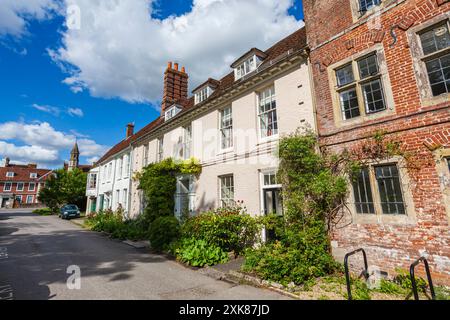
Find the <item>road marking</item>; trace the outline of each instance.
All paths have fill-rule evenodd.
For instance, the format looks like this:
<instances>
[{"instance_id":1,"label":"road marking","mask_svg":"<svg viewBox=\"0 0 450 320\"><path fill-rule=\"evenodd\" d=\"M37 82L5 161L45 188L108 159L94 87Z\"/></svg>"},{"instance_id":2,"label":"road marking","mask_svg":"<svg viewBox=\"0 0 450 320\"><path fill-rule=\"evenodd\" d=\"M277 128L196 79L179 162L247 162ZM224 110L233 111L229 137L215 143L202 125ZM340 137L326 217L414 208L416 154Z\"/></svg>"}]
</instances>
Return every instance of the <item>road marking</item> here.
<instances>
[{"instance_id":1,"label":"road marking","mask_svg":"<svg viewBox=\"0 0 450 320\"><path fill-rule=\"evenodd\" d=\"M0 260L7 259L8 257L8 251L6 247L0 247Z\"/></svg>"},{"instance_id":2,"label":"road marking","mask_svg":"<svg viewBox=\"0 0 450 320\"><path fill-rule=\"evenodd\" d=\"M11 286L9 285L5 285L1 286L0 284L0 301L3 300L13 300L13 290Z\"/></svg>"}]
</instances>

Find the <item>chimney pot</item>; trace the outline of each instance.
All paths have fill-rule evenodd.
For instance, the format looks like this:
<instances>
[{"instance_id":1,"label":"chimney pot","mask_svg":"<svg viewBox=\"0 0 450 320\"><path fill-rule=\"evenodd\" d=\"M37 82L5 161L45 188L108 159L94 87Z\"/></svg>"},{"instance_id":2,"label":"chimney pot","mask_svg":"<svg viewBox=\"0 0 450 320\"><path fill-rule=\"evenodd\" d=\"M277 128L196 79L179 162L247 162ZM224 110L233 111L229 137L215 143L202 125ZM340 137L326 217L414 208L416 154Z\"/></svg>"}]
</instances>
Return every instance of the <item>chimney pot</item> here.
<instances>
[{"instance_id":1,"label":"chimney pot","mask_svg":"<svg viewBox=\"0 0 450 320\"><path fill-rule=\"evenodd\" d=\"M167 70L164 75L164 89L162 102L161 107L161 115L163 116L167 108L168 108L181 99L187 99L188 95L188 79L189 77L184 67L180 73L179 68L180 66L178 62L174 62L174 68L172 68Z\"/></svg>"},{"instance_id":2,"label":"chimney pot","mask_svg":"<svg viewBox=\"0 0 450 320\"><path fill-rule=\"evenodd\" d=\"M172 68L172 62L168 62L168 66L167 69L171 70Z\"/></svg>"},{"instance_id":3,"label":"chimney pot","mask_svg":"<svg viewBox=\"0 0 450 320\"><path fill-rule=\"evenodd\" d=\"M181 72L183 73L187 73L185 71L185 67L183 66Z\"/></svg>"},{"instance_id":4,"label":"chimney pot","mask_svg":"<svg viewBox=\"0 0 450 320\"><path fill-rule=\"evenodd\" d=\"M134 127L135 127L134 123L130 123L127 125L126 136L127 139L131 137L134 133Z\"/></svg>"},{"instance_id":5,"label":"chimney pot","mask_svg":"<svg viewBox=\"0 0 450 320\"><path fill-rule=\"evenodd\" d=\"M174 68L177 72L179 69L179 64L177 63L174 64Z\"/></svg>"},{"instance_id":6,"label":"chimney pot","mask_svg":"<svg viewBox=\"0 0 450 320\"><path fill-rule=\"evenodd\" d=\"M10 164L10 159L8 156L5 160L5 167L8 167Z\"/></svg>"}]
</instances>

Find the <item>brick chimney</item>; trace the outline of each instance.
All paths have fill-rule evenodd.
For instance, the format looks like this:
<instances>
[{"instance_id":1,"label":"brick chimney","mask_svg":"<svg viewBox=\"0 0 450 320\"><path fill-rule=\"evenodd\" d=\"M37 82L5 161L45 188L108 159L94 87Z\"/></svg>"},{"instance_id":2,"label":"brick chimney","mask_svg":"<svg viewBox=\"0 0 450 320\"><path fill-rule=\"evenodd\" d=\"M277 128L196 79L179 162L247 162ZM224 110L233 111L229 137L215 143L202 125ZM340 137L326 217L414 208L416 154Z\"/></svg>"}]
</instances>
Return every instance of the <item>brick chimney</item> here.
<instances>
[{"instance_id":1,"label":"brick chimney","mask_svg":"<svg viewBox=\"0 0 450 320\"><path fill-rule=\"evenodd\" d=\"M8 157L6 157L5 162L5 167L9 167L10 163L10 158Z\"/></svg>"},{"instance_id":2,"label":"brick chimney","mask_svg":"<svg viewBox=\"0 0 450 320\"><path fill-rule=\"evenodd\" d=\"M162 104L162 116L167 108L168 108L180 99L187 99L188 95L188 79L189 77L185 70L183 66L180 72L179 67L179 63L174 63L173 67L171 62L169 62L164 77L164 90Z\"/></svg>"},{"instance_id":3,"label":"brick chimney","mask_svg":"<svg viewBox=\"0 0 450 320\"><path fill-rule=\"evenodd\" d=\"M134 123L129 123L128 125L127 123L126 135L126 139L130 138L134 133L134 127L135 127Z\"/></svg>"},{"instance_id":4,"label":"brick chimney","mask_svg":"<svg viewBox=\"0 0 450 320\"><path fill-rule=\"evenodd\" d=\"M33 169L37 169L37 164L31 163L29 165L28 163L28 168Z\"/></svg>"}]
</instances>

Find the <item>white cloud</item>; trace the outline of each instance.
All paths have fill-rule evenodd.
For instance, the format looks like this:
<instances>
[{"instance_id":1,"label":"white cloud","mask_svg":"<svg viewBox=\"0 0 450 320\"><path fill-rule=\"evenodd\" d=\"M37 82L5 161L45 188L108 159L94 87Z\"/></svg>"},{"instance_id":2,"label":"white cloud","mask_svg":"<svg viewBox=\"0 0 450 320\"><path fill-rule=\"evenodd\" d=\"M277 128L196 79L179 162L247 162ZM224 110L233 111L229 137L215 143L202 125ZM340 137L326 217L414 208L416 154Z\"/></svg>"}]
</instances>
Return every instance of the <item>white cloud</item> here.
<instances>
[{"instance_id":1,"label":"white cloud","mask_svg":"<svg viewBox=\"0 0 450 320\"><path fill-rule=\"evenodd\" d=\"M45 166L61 166L64 160L68 158L70 150L77 139L76 135L70 134L55 130L49 123L45 122L23 123L25 122L8 122L6 123L0 123L0 158L10 157L12 161L35 162ZM107 151L109 147L97 143L93 140L87 138L83 138L78 141L81 156L93 158L101 156ZM24 145L17 145L20 143Z\"/></svg>"},{"instance_id":2,"label":"white cloud","mask_svg":"<svg viewBox=\"0 0 450 320\"><path fill-rule=\"evenodd\" d=\"M60 109L57 107L46 105L33 104L32 106L33 108L43 112L51 114L55 116L59 116L60 112Z\"/></svg>"},{"instance_id":3,"label":"white cloud","mask_svg":"<svg viewBox=\"0 0 450 320\"><path fill-rule=\"evenodd\" d=\"M44 164L57 162L59 158L57 150L53 150L44 148L39 146L17 146L11 143L7 143L3 141L0 141L0 154L8 157L14 161L11 162L16 163L20 162L23 163L44 163Z\"/></svg>"},{"instance_id":4,"label":"white cloud","mask_svg":"<svg viewBox=\"0 0 450 320\"><path fill-rule=\"evenodd\" d=\"M36 104L36 103L32 105L33 108L43 112L48 113L52 115L57 117L60 115L61 111L62 108L54 106ZM82 109L78 108L67 108L64 112L73 117L80 117L80 118L84 116L84 113Z\"/></svg>"},{"instance_id":5,"label":"white cloud","mask_svg":"<svg viewBox=\"0 0 450 320\"><path fill-rule=\"evenodd\" d=\"M67 112L70 116L83 117L84 115L83 111L79 108L69 108L68 107Z\"/></svg>"},{"instance_id":6,"label":"white cloud","mask_svg":"<svg viewBox=\"0 0 450 320\"><path fill-rule=\"evenodd\" d=\"M230 71L229 64L253 46L264 50L279 40L301 27L304 24L288 14L288 10L293 4L293 0L194 0L192 11L178 17L174 16L161 20L151 18L153 0L112 0L66 0L66 5L76 5L80 8L81 18L80 29L69 29L64 32L62 40L63 47L48 51L49 55L69 75L64 81L75 93L87 88L93 96L107 98L118 97L130 102L156 102L161 98L163 73L168 61L178 61L181 65L186 66L191 80L191 88L209 77L221 77Z\"/></svg>"},{"instance_id":7,"label":"white cloud","mask_svg":"<svg viewBox=\"0 0 450 320\"><path fill-rule=\"evenodd\" d=\"M16 37L21 37L27 33L27 27L28 21L32 19L41 20L49 18L58 7L58 1L50 0L1 0L0 11L0 36L10 35Z\"/></svg>"}]
</instances>

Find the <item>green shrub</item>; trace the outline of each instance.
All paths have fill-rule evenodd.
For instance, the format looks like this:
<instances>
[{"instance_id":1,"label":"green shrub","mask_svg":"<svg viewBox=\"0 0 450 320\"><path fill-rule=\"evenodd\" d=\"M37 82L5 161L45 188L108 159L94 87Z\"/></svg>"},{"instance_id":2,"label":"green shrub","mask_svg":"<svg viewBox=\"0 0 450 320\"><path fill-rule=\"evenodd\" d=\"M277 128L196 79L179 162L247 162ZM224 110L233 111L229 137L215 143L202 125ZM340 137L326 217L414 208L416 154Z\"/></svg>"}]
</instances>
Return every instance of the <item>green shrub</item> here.
<instances>
[{"instance_id":1,"label":"green shrub","mask_svg":"<svg viewBox=\"0 0 450 320\"><path fill-rule=\"evenodd\" d=\"M172 216L164 216L157 218L151 223L149 231L149 238L151 246L155 249L159 250L168 249L170 244L178 239L180 235L180 226L179 222L176 217Z\"/></svg>"},{"instance_id":2,"label":"green shrub","mask_svg":"<svg viewBox=\"0 0 450 320\"><path fill-rule=\"evenodd\" d=\"M245 248L253 246L256 242L261 229L257 220L249 215L239 206L234 208L224 208L209 212L206 212L187 220L182 227L182 238L192 238L204 240L209 244L218 247L227 252L233 251L236 255L241 254Z\"/></svg>"},{"instance_id":3,"label":"green shrub","mask_svg":"<svg viewBox=\"0 0 450 320\"><path fill-rule=\"evenodd\" d=\"M182 262L190 265L196 267L212 266L217 264L224 263L228 261L228 257L227 253L223 251L220 247L210 244L204 240L191 238L192 239L185 239L181 242L181 246L176 250L177 258Z\"/></svg>"},{"instance_id":4,"label":"green shrub","mask_svg":"<svg viewBox=\"0 0 450 320\"><path fill-rule=\"evenodd\" d=\"M139 219L137 220L123 221L123 218L121 212L115 213L109 210L102 212L98 213L94 216L90 217L85 221L85 225L89 227L91 230L99 232L105 232L110 234L112 238L123 240L132 240L134 241L146 239L148 238L148 232L146 227Z\"/></svg>"},{"instance_id":5,"label":"green shrub","mask_svg":"<svg viewBox=\"0 0 450 320\"><path fill-rule=\"evenodd\" d=\"M323 230L325 225L317 220L315 224L303 229L299 227L291 227L282 235L281 240L273 243L268 243L256 249L248 249L245 254L246 259L243 267L243 271L255 273L263 279L278 282L284 285L293 282L298 285L303 284L310 279L327 275L337 271L338 265L330 255L326 233Z\"/></svg>"},{"instance_id":6,"label":"green shrub","mask_svg":"<svg viewBox=\"0 0 450 320\"><path fill-rule=\"evenodd\" d=\"M39 208L41 209L36 209L32 212L35 214L37 214L43 216L48 216L53 214L53 210L49 208Z\"/></svg>"}]
</instances>

